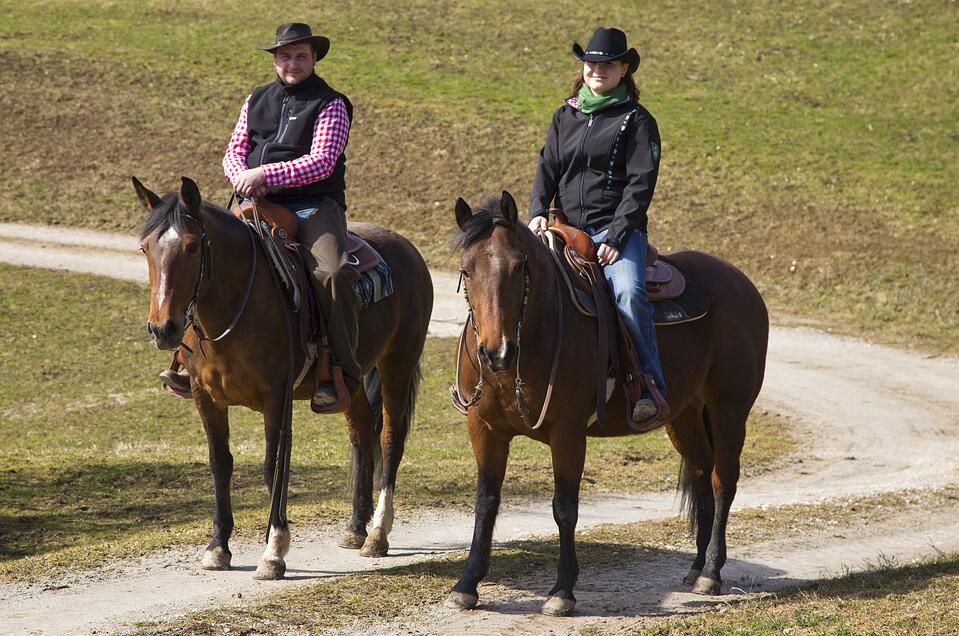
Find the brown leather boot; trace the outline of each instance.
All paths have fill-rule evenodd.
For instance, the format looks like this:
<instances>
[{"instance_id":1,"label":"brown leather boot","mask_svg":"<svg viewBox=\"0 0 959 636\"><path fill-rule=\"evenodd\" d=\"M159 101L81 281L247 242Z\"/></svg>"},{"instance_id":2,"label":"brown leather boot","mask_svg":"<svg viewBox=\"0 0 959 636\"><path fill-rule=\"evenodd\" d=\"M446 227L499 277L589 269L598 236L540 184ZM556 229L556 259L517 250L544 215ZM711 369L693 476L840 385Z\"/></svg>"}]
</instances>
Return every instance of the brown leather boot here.
<instances>
[{"instance_id":1,"label":"brown leather boot","mask_svg":"<svg viewBox=\"0 0 959 636\"><path fill-rule=\"evenodd\" d=\"M641 398L634 406L632 414L633 420L637 423L642 423L657 415L658 409L653 399L649 398Z\"/></svg>"}]
</instances>

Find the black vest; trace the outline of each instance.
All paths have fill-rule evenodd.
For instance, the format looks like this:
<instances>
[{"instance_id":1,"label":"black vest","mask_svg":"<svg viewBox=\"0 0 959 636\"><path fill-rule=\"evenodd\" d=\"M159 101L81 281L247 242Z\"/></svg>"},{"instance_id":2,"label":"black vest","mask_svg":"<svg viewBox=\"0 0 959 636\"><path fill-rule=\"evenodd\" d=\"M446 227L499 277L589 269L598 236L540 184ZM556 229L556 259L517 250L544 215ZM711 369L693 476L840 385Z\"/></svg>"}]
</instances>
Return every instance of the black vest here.
<instances>
[{"instance_id":1,"label":"black vest","mask_svg":"<svg viewBox=\"0 0 959 636\"><path fill-rule=\"evenodd\" d=\"M338 98L343 99L351 121L353 114L352 104L347 98L330 87L323 79L314 74L302 82L289 86L278 80L270 84L256 88L251 95L248 108L248 131L251 149L246 161L250 169L264 164L289 161L310 153L316 119L329 103ZM283 189L270 194L269 198L278 203L308 202L328 196L336 200L345 208L345 155L341 154L337 159L335 168L328 178L303 186Z\"/></svg>"}]
</instances>

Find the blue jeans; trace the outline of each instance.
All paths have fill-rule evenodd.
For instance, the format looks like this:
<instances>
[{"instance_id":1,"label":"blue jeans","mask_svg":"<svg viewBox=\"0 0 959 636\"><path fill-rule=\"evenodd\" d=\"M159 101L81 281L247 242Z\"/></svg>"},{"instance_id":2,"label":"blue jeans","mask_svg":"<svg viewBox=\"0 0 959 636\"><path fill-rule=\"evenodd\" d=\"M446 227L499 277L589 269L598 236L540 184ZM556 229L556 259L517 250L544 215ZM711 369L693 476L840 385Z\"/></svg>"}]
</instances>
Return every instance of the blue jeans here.
<instances>
[{"instance_id":1,"label":"blue jeans","mask_svg":"<svg viewBox=\"0 0 959 636\"><path fill-rule=\"evenodd\" d=\"M666 396L666 386L660 361L653 317L654 309L646 294L645 287L645 267L648 244L648 237L644 232L634 231L623 246L619 258L611 265L604 267L604 274L613 294L619 312L629 332L644 372L652 377L663 396ZM601 243L606 234L606 229L590 237L595 244Z\"/></svg>"}]
</instances>

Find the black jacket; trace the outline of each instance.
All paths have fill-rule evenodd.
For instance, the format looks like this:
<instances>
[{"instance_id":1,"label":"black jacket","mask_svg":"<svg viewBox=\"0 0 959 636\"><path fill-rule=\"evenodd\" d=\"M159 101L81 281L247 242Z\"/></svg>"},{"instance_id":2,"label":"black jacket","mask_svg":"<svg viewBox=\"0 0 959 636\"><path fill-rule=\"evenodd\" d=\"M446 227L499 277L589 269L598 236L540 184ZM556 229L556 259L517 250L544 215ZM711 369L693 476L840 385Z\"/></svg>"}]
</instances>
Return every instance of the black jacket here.
<instances>
[{"instance_id":1,"label":"black jacket","mask_svg":"<svg viewBox=\"0 0 959 636\"><path fill-rule=\"evenodd\" d=\"M265 164L289 161L310 153L313 137L313 131L318 115L336 98L343 99L351 120L353 115L352 105L346 97L333 89L322 79L315 74L300 83L290 86L278 81L256 88L251 95L248 108L248 127L251 150L247 158L247 167L252 168ZM345 207L345 156L340 154L333 171L328 178L299 187L289 188L269 194L269 199L279 203L288 202L306 202L329 196Z\"/></svg>"},{"instance_id":2,"label":"black jacket","mask_svg":"<svg viewBox=\"0 0 959 636\"><path fill-rule=\"evenodd\" d=\"M549 207L560 207L572 225L594 233L605 229L609 230L604 242L619 249L634 230L647 232L647 211L652 199L659 168L660 138L656 121L646 109L634 101L627 101L588 116L566 103L554 113L546 142L540 153L530 202L531 216L546 215Z\"/></svg>"}]
</instances>

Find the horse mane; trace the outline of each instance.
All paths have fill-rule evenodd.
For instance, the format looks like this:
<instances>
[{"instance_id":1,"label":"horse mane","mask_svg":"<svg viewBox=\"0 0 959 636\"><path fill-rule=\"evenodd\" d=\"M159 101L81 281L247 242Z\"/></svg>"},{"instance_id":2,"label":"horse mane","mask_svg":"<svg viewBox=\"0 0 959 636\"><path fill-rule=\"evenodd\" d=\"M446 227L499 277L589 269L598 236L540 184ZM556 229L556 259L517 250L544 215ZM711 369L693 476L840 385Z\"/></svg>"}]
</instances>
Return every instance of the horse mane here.
<instances>
[{"instance_id":1,"label":"horse mane","mask_svg":"<svg viewBox=\"0 0 959 636\"><path fill-rule=\"evenodd\" d=\"M186 232L185 220L194 218L180 205L180 196L175 192L170 192L163 195L159 204L152 208L144 221L140 236L140 241L154 233L162 234L172 228L179 233ZM223 217L238 220L222 208L211 203L203 201L200 209L207 214L218 214Z\"/></svg>"},{"instance_id":2,"label":"horse mane","mask_svg":"<svg viewBox=\"0 0 959 636\"><path fill-rule=\"evenodd\" d=\"M473 215L465 224L463 228L452 237L452 250L464 250L482 238L484 238L491 232L495 225L510 226L509 222L499 216L494 216L493 212L498 210L500 203L498 198L489 197L475 210Z\"/></svg>"}]
</instances>

